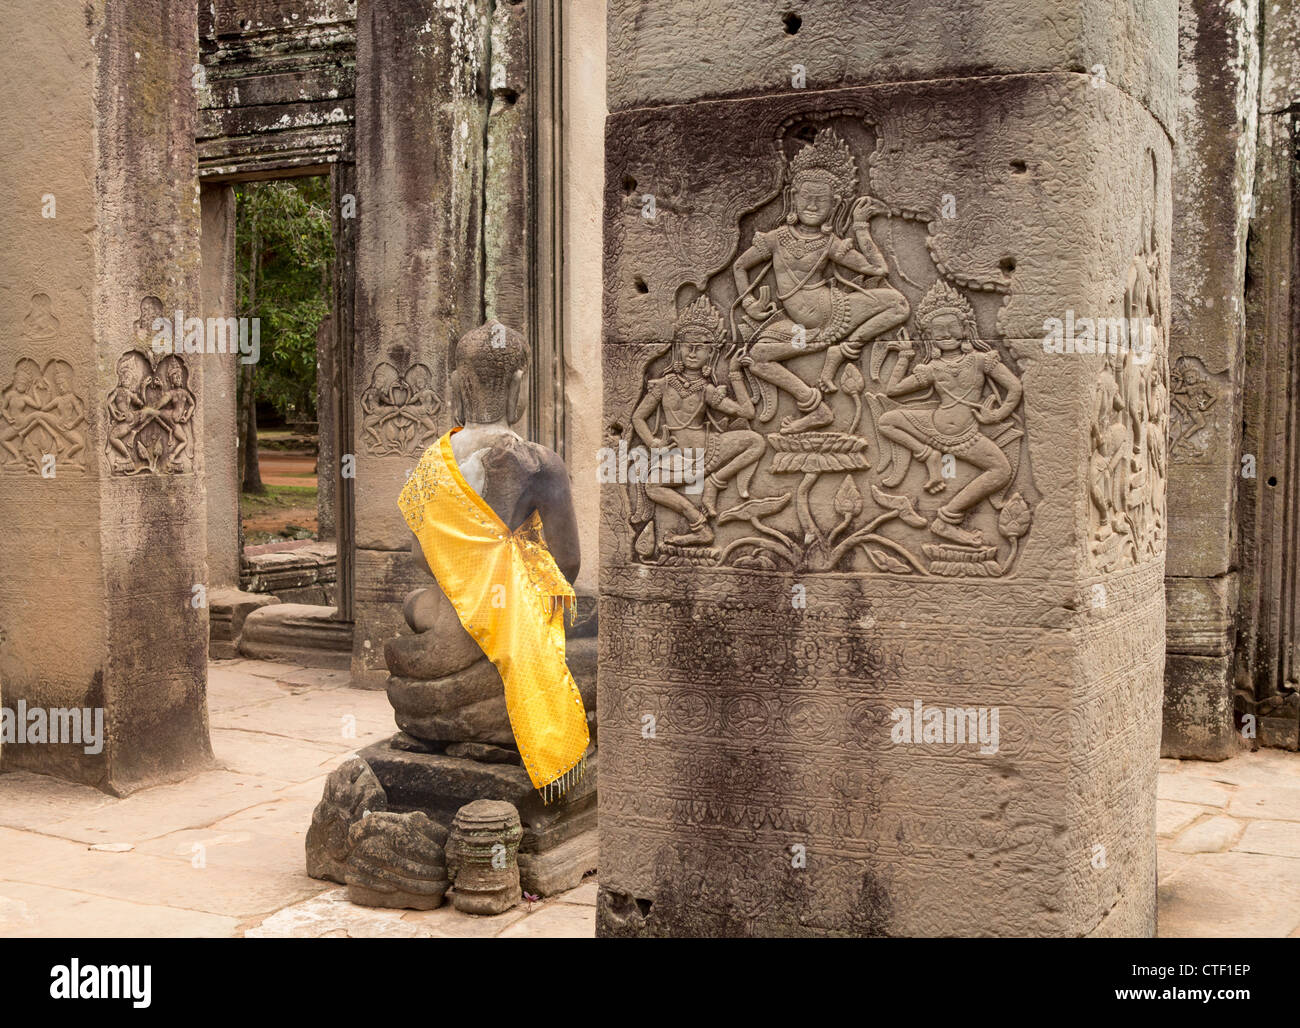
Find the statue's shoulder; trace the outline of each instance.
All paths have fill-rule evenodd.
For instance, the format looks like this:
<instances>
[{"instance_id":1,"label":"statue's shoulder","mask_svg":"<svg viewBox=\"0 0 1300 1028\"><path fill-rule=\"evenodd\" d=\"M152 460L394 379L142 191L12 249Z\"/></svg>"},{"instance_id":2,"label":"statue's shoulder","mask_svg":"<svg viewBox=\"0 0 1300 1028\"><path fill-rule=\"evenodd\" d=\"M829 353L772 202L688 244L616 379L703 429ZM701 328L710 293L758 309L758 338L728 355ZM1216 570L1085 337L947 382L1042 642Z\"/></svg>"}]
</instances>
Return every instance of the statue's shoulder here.
<instances>
[{"instance_id":1,"label":"statue's shoulder","mask_svg":"<svg viewBox=\"0 0 1300 1028\"><path fill-rule=\"evenodd\" d=\"M524 441L524 446L537 473L548 476L561 475L567 478L568 472L567 467L562 457L554 450L541 444L530 441Z\"/></svg>"}]
</instances>

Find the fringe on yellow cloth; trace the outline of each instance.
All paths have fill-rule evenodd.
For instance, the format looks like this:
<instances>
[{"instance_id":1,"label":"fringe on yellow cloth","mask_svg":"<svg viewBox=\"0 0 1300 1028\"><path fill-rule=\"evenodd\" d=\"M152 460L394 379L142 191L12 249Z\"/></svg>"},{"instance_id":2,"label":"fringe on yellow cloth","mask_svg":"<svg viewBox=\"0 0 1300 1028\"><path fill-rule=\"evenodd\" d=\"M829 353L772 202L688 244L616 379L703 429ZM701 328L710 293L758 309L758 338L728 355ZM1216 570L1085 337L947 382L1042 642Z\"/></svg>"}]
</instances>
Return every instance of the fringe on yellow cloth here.
<instances>
[{"instance_id":1,"label":"fringe on yellow cloth","mask_svg":"<svg viewBox=\"0 0 1300 1028\"><path fill-rule=\"evenodd\" d=\"M452 429L425 452L399 497L399 509L419 540L429 568L456 611L460 621L501 674L512 729L531 782L548 804L563 796L584 775L589 733L582 698L565 661L564 613L574 616L577 598L545 545L540 516L536 511L513 533L463 478L451 448Z\"/></svg>"}]
</instances>

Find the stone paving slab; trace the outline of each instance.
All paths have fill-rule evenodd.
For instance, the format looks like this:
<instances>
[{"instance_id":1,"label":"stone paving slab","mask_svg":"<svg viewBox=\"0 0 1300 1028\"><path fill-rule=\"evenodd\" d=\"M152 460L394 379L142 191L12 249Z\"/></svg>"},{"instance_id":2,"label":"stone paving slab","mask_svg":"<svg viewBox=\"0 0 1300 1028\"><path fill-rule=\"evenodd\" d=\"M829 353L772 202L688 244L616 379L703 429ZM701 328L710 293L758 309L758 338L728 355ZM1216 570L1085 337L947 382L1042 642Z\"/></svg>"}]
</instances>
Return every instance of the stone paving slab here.
<instances>
[{"instance_id":1,"label":"stone paving slab","mask_svg":"<svg viewBox=\"0 0 1300 1028\"><path fill-rule=\"evenodd\" d=\"M268 734L355 749L391 736L397 731L392 710L385 693L351 689L307 690L296 695L287 694L259 705L212 713L212 728L258 731Z\"/></svg>"},{"instance_id":2,"label":"stone paving slab","mask_svg":"<svg viewBox=\"0 0 1300 1028\"><path fill-rule=\"evenodd\" d=\"M1162 839L1173 837L1202 816L1203 808L1195 804L1160 799L1157 804L1157 836Z\"/></svg>"},{"instance_id":3,"label":"stone paving slab","mask_svg":"<svg viewBox=\"0 0 1300 1028\"><path fill-rule=\"evenodd\" d=\"M0 880L0 937L146 938L165 937L228 937L236 935L239 922L234 918L155 904L143 904L80 893L71 890L29 885Z\"/></svg>"},{"instance_id":4,"label":"stone paving slab","mask_svg":"<svg viewBox=\"0 0 1300 1028\"><path fill-rule=\"evenodd\" d=\"M1233 849L1240 851L1270 855L1296 857L1300 852L1300 822L1249 821L1246 826L1244 833Z\"/></svg>"},{"instance_id":5,"label":"stone paving slab","mask_svg":"<svg viewBox=\"0 0 1300 1028\"><path fill-rule=\"evenodd\" d=\"M94 788L24 771L0 774L0 826L35 831L46 831L50 826L79 815L85 815L116 802L114 798Z\"/></svg>"},{"instance_id":6,"label":"stone paving slab","mask_svg":"<svg viewBox=\"0 0 1300 1028\"><path fill-rule=\"evenodd\" d=\"M1300 928L1300 859L1238 852L1203 854L1189 860L1159 888L1159 936L1166 937L1286 937Z\"/></svg>"},{"instance_id":7,"label":"stone paving slab","mask_svg":"<svg viewBox=\"0 0 1300 1028\"><path fill-rule=\"evenodd\" d=\"M185 781L144 790L91 811L50 824L43 830L48 834L85 843L124 842L136 843L183 829L201 827L221 818L268 800L290 783L268 778L225 771L203 772Z\"/></svg>"},{"instance_id":8,"label":"stone paving slab","mask_svg":"<svg viewBox=\"0 0 1300 1028\"><path fill-rule=\"evenodd\" d=\"M291 896L293 902L318 894L325 886L305 876L298 868L284 869L238 867L218 859L176 861L138 851L112 852L89 850L86 845L48 837L0 830L0 852L5 853L4 874L8 880L132 902L225 915L243 920L282 908Z\"/></svg>"},{"instance_id":9,"label":"stone paving slab","mask_svg":"<svg viewBox=\"0 0 1300 1028\"><path fill-rule=\"evenodd\" d=\"M213 751L219 765L231 771L246 774L268 773L281 780L296 783L325 775L339 763L339 754L353 749L353 740L341 739L334 745L302 741L265 733L227 729L213 729L211 734Z\"/></svg>"},{"instance_id":10,"label":"stone paving slab","mask_svg":"<svg viewBox=\"0 0 1300 1028\"><path fill-rule=\"evenodd\" d=\"M1300 788L1286 788L1278 786L1263 786L1255 785L1240 789L1232 798L1227 811L1237 817L1269 820L1300 821Z\"/></svg>"},{"instance_id":11,"label":"stone paving slab","mask_svg":"<svg viewBox=\"0 0 1300 1028\"><path fill-rule=\"evenodd\" d=\"M368 909L349 904L345 889L305 876L305 834L328 772L353 752L396 731L385 694L347 688L344 673L268 661L240 659L212 664L213 749L220 769L117 799L91 788L24 772L0 773L0 935L321 937L508 938L592 937L597 889L592 878L568 893L488 919L459 914L450 905L424 912ZM1260 750L1217 763L1161 759L1157 808L1160 935L1165 936L1300 935L1300 754ZM93 845L117 845L118 852L89 849Z\"/></svg>"}]
</instances>

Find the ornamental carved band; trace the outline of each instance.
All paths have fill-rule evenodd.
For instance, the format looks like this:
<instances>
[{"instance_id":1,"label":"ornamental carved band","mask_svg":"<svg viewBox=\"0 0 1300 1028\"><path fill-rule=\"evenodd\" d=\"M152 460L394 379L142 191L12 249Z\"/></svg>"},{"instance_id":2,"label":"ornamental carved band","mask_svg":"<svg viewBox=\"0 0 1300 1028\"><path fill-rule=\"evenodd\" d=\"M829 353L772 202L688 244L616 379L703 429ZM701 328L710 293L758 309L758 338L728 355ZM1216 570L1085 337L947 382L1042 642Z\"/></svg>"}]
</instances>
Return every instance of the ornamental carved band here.
<instances>
[{"instance_id":1,"label":"ornamental carved band","mask_svg":"<svg viewBox=\"0 0 1300 1028\"><path fill-rule=\"evenodd\" d=\"M756 207L733 211L730 252L683 240L681 257L699 262L680 286L671 340L647 351L638 398L617 425L613 448L626 472L625 518L635 562L657 565L951 577L999 577L1013 569L1037 501L1029 466L1020 376L1015 357L996 335L997 310L1012 290L1013 261L979 278L949 272L931 246L931 227L943 211L895 209L872 193L870 168L879 145L875 128L858 116L844 115L787 121L775 143L772 193ZM667 201L656 217L677 218Z\"/></svg>"}]
</instances>

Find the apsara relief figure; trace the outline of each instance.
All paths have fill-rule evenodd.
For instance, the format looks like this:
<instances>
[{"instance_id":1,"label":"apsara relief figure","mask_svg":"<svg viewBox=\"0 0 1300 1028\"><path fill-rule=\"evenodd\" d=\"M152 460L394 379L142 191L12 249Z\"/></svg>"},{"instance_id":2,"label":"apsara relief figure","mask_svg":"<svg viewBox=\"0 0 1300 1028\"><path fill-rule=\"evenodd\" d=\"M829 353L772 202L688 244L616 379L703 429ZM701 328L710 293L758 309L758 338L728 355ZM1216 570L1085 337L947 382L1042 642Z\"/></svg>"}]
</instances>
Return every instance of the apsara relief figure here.
<instances>
[{"instance_id":1,"label":"apsara relief figure","mask_svg":"<svg viewBox=\"0 0 1300 1028\"><path fill-rule=\"evenodd\" d=\"M822 394L836 390L835 375L843 360L857 361L865 343L902 324L910 312L906 298L885 280L889 267L871 235L869 219L882 208L872 196L853 197L859 174L849 149L832 128L823 129L791 159L786 191L784 224L773 230L756 232L751 246L736 259L733 268L740 306L758 325L750 351L754 374L764 385L764 407L759 419L766 422L775 410L767 386L773 386L793 396L801 416L783 419L781 432L796 433L828 426L834 417ZM805 353L827 351L817 386L809 385L783 363Z\"/></svg>"},{"instance_id":2,"label":"apsara relief figure","mask_svg":"<svg viewBox=\"0 0 1300 1028\"><path fill-rule=\"evenodd\" d=\"M737 349L726 362L730 388L715 384L715 366L724 336L724 319L706 297L701 297L679 315L672 351L672 363L666 374L647 383L647 390L632 417L634 431L650 452L649 481L644 490L649 499L680 514L686 520L689 531L664 537L669 545L706 545L714 539L710 519L715 517L718 495L734 477L742 498L749 498L748 486L765 447L763 436L743 425L755 416L755 408L743 382L743 370L750 359ZM702 476L698 507L685 493ZM735 418L742 421L742 427L731 427Z\"/></svg>"},{"instance_id":3,"label":"apsara relief figure","mask_svg":"<svg viewBox=\"0 0 1300 1028\"><path fill-rule=\"evenodd\" d=\"M909 456L927 466L926 491L933 494L949 489L942 470L945 455L974 466L979 472L940 507L930 529L937 536L962 546L981 546L985 542L979 531L962 528L967 512L1011 483L1013 476L1011 462L1001 447L984 433L984 426L995 426L1007 420L1019 404L1023 392L1019 378L1004 365L995 349L978 338L974 314L967 300L941 280L929 290L918 307L915 321L921 332L922 359L908 370L916 351L908 344L901 349L884 392L894 398L934 391L940 404L932 408L901 407L885 412L877 425L881 435L896 444L892 470L882 476L881 484L889 489L899 485L907 473Z\"/></svg>"}]
</instances>

